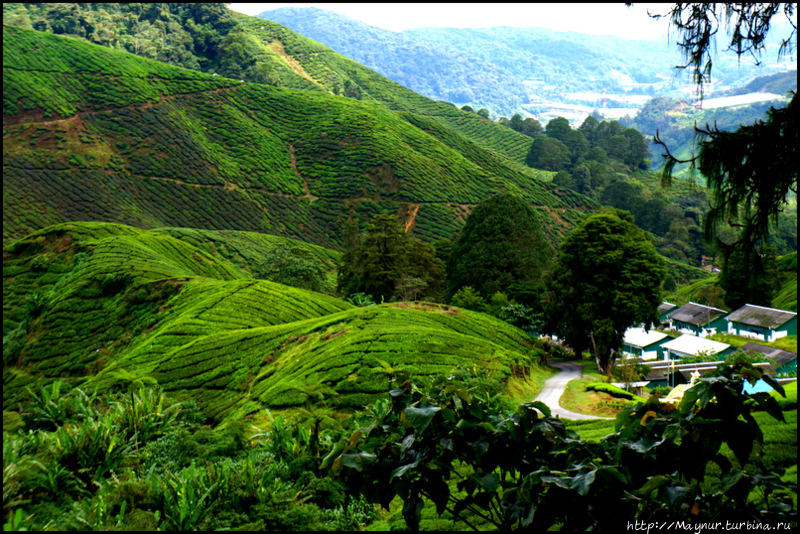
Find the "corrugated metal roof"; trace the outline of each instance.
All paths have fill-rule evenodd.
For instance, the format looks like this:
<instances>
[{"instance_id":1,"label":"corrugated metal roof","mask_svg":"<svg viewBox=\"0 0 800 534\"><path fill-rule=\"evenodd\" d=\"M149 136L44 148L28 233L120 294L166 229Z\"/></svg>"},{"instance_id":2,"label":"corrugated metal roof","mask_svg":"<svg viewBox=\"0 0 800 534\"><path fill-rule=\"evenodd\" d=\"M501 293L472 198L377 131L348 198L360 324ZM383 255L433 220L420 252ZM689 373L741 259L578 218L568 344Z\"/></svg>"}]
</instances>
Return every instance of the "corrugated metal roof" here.
<instances>
[{"instance_id":1,"label":"corrugated metal roof","mask_svg":"<svg viewBox=\"0 0 800 534\"><path fill-rule=\"evenodd\" d=\"M714 354L721 352L730 347L728 344L688 334L685 334L664 344L663 343L662 347L669 350L686 354L697 355L701 353Z\"/></svg>"},{"instance_id":2,"label":"corrugated metal roof","mask_svg":"<svg viewBox=\"0 0 800 534\"><path fill-rule=\"evenodd\" d=\"M758 353L762 354L774 362L775 368L779 368L797 358L797 354L776 348L754 343L748 343L740 347L740 349L749 354Z\"/></svg>"},{"instance_id":3,"label":"corrugated metal roof","mask_svg":"<svg viewBox=\"0 0 800 534\"><path fill-rule=\"evenodd\" d=\"M727 320L749 325L773 329L783 325L791 319L796 316L796 313L788 311L748 304L745 305L728 315Z\"/></svg>"},{"instance_id":4,"label":"corrugated metal roof","mask_svg":"<svg viewBox=\"0 0 800 534\"><path fill-rule=\"evenodd\" d=\"M667 314L669 318L698 326L705 326L719 317L729 312L721 309L690 302Z\"/></svg>"},{"instance_id":5,"label":"corrugated metal roof","mask_svg":"<svg viewBox=\"0 0 800 534\"><path fill-rule=\"evenodd\" d=\"M630 345L643 348L669 337L668 335L651 329L648 333L643 327L631 327L625 331L623 342Z\"/></svg>"},{"instance_id":6,"label":"corrugated metal roof","mask_svg":"<svg viewBox=\"0 0 800 534\"><path fill-rule=\"evenodd\" d=\"M657 309L657 313L660 314L664 313L677 307L677 305L675 304L664 301L659 305Z\"/></svg>"}]
</instances>

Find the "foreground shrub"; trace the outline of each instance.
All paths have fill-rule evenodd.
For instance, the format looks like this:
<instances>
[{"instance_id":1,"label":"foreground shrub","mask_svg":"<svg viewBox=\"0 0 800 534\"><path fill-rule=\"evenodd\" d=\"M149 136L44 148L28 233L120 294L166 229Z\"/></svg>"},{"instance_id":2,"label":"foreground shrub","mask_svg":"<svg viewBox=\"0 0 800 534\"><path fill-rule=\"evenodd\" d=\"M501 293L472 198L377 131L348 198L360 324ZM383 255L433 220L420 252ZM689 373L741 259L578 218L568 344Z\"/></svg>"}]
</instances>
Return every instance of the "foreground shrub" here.
<instances>
[{"instance_id":1,"label":"foreground shrub","mask_svg":"<svg viewBox=\"0 0 800 534\"><path fill-rule=\"evenodd\" d=\"M540 533L555 529L570 532L596 530L605 532L624 531L628 519L664 522L681 516L699 522L727 520L784 521L793 513L794 488L766 469L759 454L750 455L764 437L751 412L762 409L781 422L784 414L769 394L741 395L741 378L753 381L762 378L760 370L746 364L720 366L719 376L702 377L677 407L652 399L627 408L617 417L616 433L594 442L584 442L559 419L551 418L549 409L539 401L521 405L515 412L507 412L455 385L438 386L424 393L407 384L391 391L391 401L377 404L370 420L336 451L330 465L354 493L387 507L396 496L403 500L403 515L409 528L418 530L424 501L432 502L439 516L445 513L472 528L527 528Z\"/></svg>"},{"instance_id":2,"label":"foreground shrub","mask_svg":"<svg viewBox=\"0 0 800 534\"><path fill-rule=\"evenodd\" d=\"M374 506L363 499L349 499L342 481L319 474L318 444L327 447L340 437L338 431L325 428L312 432L309 426L275 417L268 430L256 432L245 421L229 422L214 429L204 424L206 419L192 402L176 403L156 388L133 385L127 393L86 396L78 387L66 392L64 384L55 384L42 389L22 412L29 425L4 434L4 504L5 528L12 530L207 530L230 529L261 530L360 530L376 517Z\"/></svg>"}]
</instances>

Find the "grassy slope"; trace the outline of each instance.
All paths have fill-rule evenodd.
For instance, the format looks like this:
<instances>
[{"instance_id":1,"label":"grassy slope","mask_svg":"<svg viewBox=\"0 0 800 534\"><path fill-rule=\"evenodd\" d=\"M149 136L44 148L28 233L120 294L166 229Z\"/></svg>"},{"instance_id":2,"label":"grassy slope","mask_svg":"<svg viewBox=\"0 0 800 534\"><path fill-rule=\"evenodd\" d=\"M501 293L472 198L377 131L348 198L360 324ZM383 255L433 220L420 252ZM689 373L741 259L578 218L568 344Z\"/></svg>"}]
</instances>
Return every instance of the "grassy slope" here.
<instances>
[{"instance_id":1,"label":"grassy slope","mask_svg":"<svg viewBox=\"0 0 800 534\"><path fill-rule=\"evenodd\" d=\"M352 213L363 220L379 210L406 215L419 205L414 231L425 240L450 236L463 222L465 211L495 190L517 191L535 205L554 240L581 216L581 209L593 203L579 195L559 190L536 179L538 172L521 164L531 139L450 106L424 99L326 48L267 21L250 22L261 43L280 42L282 53L301 63L307 74L317 80L316 91L248 84L174 67L65 37L4 26L4 242L46 225L71 220L103 220L144 227L175 226L263 231L336 247L342 222ZM331 95L326 87L351 79L362 88L362 101ZM295 63L277 54L288 70Z\"/></svg>"},{"instance_id":2,"label":"grassy slope","mask_svg":"<svg viewBox=\"0 0 800 534\"><path fill-rule=\"evenodd\" d=\"M276 40L282 44L283 57L289 56L302 66L302 71L310 77L318 88L333 94L344 94L344 87L347 82L358 88L359 98L369 101L380 102L395 110L410 112L416 115L434 118L442 124L481 146L494 152L508 162L520 164L516 169L533 176L540 172L523 166L524 160L532 142L531 138L470 113L459 110L450 103L431 100L400 85L325 46L303 36L275 22L239 14L234 14L240 29L250 35L257 48L256 63L266 63L272 71L280 71L282 79L279 84L301 88L309 87L309 81L300 75L296 66L294 68L276 52ZM284 73L288 65L295 76L294 80Z\"/></svg>"},{"instance_id":3,"label":"grassy slope","mask_svg":"<svg viewBox=\"0 0 800 534\"><path fill-rule=\"evenodd\" d=\"M256 279L217 253L204 252L213 248L219 233L184 229L150 231L106 223L70 223L48 228L4 248L4 385L4 404L13 407L25 398L24 387L59 378L104 388L119 386L118 371L155 378L166 390L192 397L215 420L257 412L263 408L302 406L315 389L327 388L330 405L339 408L359 407L387 388L391 376L443 375L458 367L491 370L508 378L512 362L526 361L535 344L521 331L487 315L437 305L402 303L356 308L338 298ZM234 233L231 243L247 243L252 258L274 246L275 237ZM168 235L191 235L196 246Z\"/></svg>"}]
</instances>

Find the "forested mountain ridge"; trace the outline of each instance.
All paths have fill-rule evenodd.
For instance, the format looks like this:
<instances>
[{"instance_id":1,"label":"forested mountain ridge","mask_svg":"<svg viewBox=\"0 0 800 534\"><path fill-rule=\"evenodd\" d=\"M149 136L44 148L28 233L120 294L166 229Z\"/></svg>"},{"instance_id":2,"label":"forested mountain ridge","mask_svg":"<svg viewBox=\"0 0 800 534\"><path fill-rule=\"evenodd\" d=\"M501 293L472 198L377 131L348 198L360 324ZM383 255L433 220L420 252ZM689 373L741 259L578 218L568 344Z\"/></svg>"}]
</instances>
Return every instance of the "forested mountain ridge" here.
<instances>
[{"instance_id":1,"label":"forested mountain ridge","mask_svg":"<svg viewBox=\"0 0 800 534\"><path fill-rule=\"evenodd\" d=\"M105 220L145 226L179 225L221 229L257 230L297 237L323 245L337 246L338 227L353 213L361 221L380 209L414 215L415 233L427 240L451 236L468 209L492 190L512 190L536 205L554 239L593 201L536 180L537 171L522 164L531 138L443 103L433 103L341 57L353 72L364 76L363 85L389 100L394 90L404 98L389 103L345 98L324 92L272 87L185 70L66 37L4 26L4 239L18 237L44 225L70 220ZM270 24L255 19L253 24L262 28ZM286 49L292 43L272 38ZM309 61L306 72L314 72L315 65ZM474 139L485 139L484 147Z\"/></svg>"},{"instance_id":2,"label":"forested mountain ridge","mask_svg":"<svg viewBox=\"0 0 800 534\"><path fill-rule=\"evenodd\" d=\"M511 114L527 101L529 92L522 79L504 67L498 66L442 43L432 44L403 32L393 32L374 27L318 8L281 8L261 13L259 17L277 22L326 45L416 92L435 99L464 104L485 105L500 113Z\"/></svg>"}]
</instances>

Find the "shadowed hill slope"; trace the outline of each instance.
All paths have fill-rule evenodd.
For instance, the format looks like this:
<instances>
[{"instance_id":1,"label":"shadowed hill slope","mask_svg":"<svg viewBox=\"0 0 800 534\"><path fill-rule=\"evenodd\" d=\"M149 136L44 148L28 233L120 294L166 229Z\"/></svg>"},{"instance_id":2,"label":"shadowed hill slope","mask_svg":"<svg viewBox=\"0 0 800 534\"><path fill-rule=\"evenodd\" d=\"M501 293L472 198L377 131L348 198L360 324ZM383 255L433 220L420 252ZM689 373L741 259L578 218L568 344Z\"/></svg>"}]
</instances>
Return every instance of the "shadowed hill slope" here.
<instances>
[{"instance_id":1,"label":"shadowed hill slope","mask_svg":"<svg viewBox=\"0 0 800 534\"><path fill-rule=\"evenodd\" d=\"M471 118L466 112L416 96L390 106L317 92L243 83L163 64L66 37L4 26L4 239L19 237L42 226L72 220L102 220L144 227L175 226L259 231L290 236L330 247L338 247L341 224L352 214L364 221L375 212L416 213L414 232L425 241L450 236L463 222L464 213L493 191L517 191L540 211L549 233L555 240L592 201L536 180L534 169L527 169L508 154L528 150L516 132ZM351 62L352 73L377 79L381 77ZM492 133L495 129L515 139L508 143ZM322 76L309 64L310 75ZM500 142L505 150L491 147Z\"/></svg>"},{"instance_id":2,"label":"shadowed hill slope","mask_svg":"<svg viewBox=\"0 0 800 534\"><path fill-rule=\"evenodd\" d=\"M47 228L4 248L4 404L12 409L25 400L25 388L59 379L102 389L122 386L119 376L155 378L166 390L194 399L207 415L216 420L247 415L266 408L302 406L313 390L327 387L330 405L343 409L359 407L387 389L391 375L420 376L446 374L459 367L495 371L501 378L510 376L513 365L528 365L541 348L523 332L488 315L427 303L399 303L359 308L330 296L254 278L218 253L204 252L217 246L218 232L171 228L153 231L106 223L69 223ZM248 243L249 258L267 254L277 237L234 233L231 243ZM171 235L189 235L196 246Z\"/></svg>"}]
</instances>

